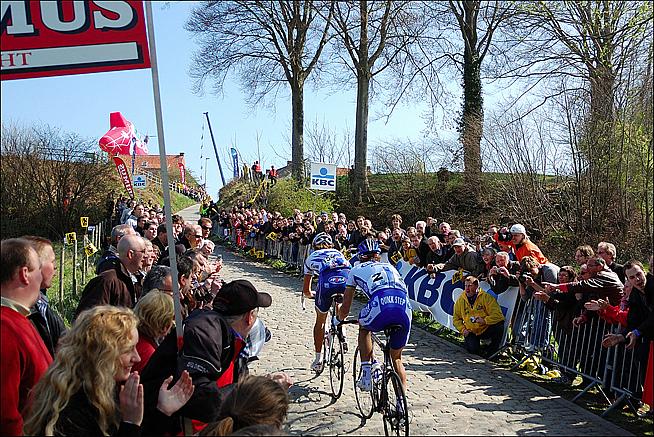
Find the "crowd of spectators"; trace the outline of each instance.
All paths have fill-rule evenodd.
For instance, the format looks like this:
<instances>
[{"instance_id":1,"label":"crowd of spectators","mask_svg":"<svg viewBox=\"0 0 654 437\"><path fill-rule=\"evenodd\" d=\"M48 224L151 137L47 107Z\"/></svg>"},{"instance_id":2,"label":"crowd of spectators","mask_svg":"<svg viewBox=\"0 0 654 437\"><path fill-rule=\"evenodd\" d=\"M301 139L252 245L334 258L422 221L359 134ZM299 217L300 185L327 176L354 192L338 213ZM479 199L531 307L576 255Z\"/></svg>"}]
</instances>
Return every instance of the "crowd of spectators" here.
<instances>
[{"instance_id":1,"label":"crowd of spectators","mask_svg":"<svg viewBox=\"0 0 654 437\"><path fill-rule=\"evenodd\" d=\"M222 259L214 255L214 243L208 239L212 231L212 220L203 217L196 223L186 223L180 215L173 216L173 236L166 235L163 214L151 205L125 203L116 215L119 221L112 229L109 244L98 260L95 277L88 281L81 294L72 325L67 331L62 320L48 304L46 292L56 271L54 251L49 240L29 236L2 241L1 316L2 353L0 359L2 373L0 435L120 435L197 433L210 423L207 435L218 435L251 426L263 426L267 433L279 434L289 405L286 391L291 384L290 378L282 373L267 375L268 386L253 378L263 402L276 402L276 415L258 414L253 407L232 401L239 391L252 391L252 382L247 383L248 364L261 349L250 334L262 339L270 338L257 316L259 308L272 305L271 295L258 292L250 282L241 279L226 284L221 278ZM173 294L175 282L180 293L183 339L179 342L175 332ZM172 277L167 247L172 244L175 250L178 277ZM225 421L226 417L239 418L237 423Z\"/></svg>"},{"instance_id":2,"label":"crowd of spectators","mask_svg":"<svg viewBox=\"0 0 654 437\"><path fill-rule=\"evenodd\" d=\"M651 342L654 338L654 279L638 261L630 261L624 265L618 264L615 244L600 241L594 248L588 245L579 246L573 255L577 266L559 266L549 260L530 238L525 226L515 223L505 226L490 224L483 235L467 236L446 222L439 222L432 217L406 225L399 214L392 215L388 224L374 223L363 215L350 220L343 214L294 210L290 216L260 208L249 207L242 203L229 210L222 210L211 217L226 232L234 232L232 237L238 246L243 248L254 239L256 245L268 240L293 243L292 259L298 256L300 245L307 245L319 231L330 234L338 250L353 251L363 239L371 237L379 240L380 246L393 265L401 260L426 269L432 276L441 271L465 269L470 275L465 290L455 304L455 326L465 338L464 345L471 353L480 353L479 339L489 338L490 346L484 353L490 357L499 348L498 327L504 323L496 301L485 299L477 286L472 286L468 294L468 282L487 281L497 296L514 286L519 290L512 325L513 339L523 343L528 353L549 345L551 331L558 338L576 328L588 329L593 319L601 319L618 324L617 332L598 339L605 348L623 344L634 351L634 365L640 366L641 387L644 380ZM480 309L473 304L478 298L488 308L477 314L472 309ZM572 384L570 374L564 371L558 379L563 383ZM525 339L525 330L531 334Z\"/></svg>"}]
</instances>

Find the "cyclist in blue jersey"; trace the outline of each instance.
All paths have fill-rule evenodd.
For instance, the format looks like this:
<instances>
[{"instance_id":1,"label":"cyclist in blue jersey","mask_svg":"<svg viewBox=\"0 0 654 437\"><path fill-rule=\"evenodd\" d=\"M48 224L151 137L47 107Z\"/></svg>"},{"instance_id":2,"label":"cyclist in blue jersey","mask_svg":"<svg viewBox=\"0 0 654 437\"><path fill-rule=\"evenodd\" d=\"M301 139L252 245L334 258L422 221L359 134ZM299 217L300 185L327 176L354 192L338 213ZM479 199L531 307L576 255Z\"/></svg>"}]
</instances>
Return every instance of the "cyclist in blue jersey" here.
<instances>
[{"instance_id":1,"label":"cyclist in blue jersey","mask_svg":"<svg viewBox=\"0 0 654 437\"><path fill-rule=\"evenodd\" d=\"M369 391L371 387L371 377L372 343L371 332L383 331L387 326L398 325L402 328L393 331L390 337L390 355L395 369L402 381L403 386L406 391L406 373L401 359L402 351L408 341L411 325L412 315L411 308L407 295L407 288L398 271L389 263L380 262L381 258L379 245L376 240L369 238L360 243L358 247L358 253L361 263L351 269L346 285L343 304L340 308L338 318L342 321L348 316L356 287L360 288L370 300L359 314L359 336L358 340L362 369L362 377L356 384L362 391Z\"/></svg>"},{"instance_id":2,"label":"cyclist in blue jersey","mask_svg":"<svg viewBox=\"0 0 654 437\"><path fill-rule=\"evenodd\" d=\"M332 295L339 293L344 293L346 283L351 266L342 253L334 249L331 236L324 232L320 232L314 238L312 244L314 250L305 261L304 268L304 278L303 293L307 296L311 296L311 283L314 274L318 275L317 291L315 298L316 317L313 332L315 351L315 358L310 368L316 372L321 372L323 364L322 350L327 314L332 303Z\"/></svg>"}]
</instances>

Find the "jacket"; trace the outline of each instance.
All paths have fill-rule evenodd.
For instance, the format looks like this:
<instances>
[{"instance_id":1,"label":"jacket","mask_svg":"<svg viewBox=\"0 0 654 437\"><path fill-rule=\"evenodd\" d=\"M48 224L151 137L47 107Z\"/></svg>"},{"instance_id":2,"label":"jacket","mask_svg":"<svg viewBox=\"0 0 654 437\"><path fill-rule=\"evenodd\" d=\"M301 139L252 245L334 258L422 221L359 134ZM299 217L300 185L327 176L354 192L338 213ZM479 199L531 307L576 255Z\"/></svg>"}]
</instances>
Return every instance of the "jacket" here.
<instances>
[{"instance_id":1,"label":"jacket","mask_svg":"<svg viewBox=\"0 0 654 437\"><path fill-rule=\"evenodd\" d=\"M627 316L627 332L636 329L648 340L654 340L654 275L647 273L645 289L643 291L633 288L630 294L628 303L629 309Z\"/></svg>"},{"instance_id":2,"label":"jacket","mask_svg":"<svg viewBox=\"0 0 654 437\"><path fill-rule=\"evenodd\" d=\"M172 331L158 347L143 370L141 380L144 387L144 421L142 425L144 435L159 435L165 432L176 432L181 431L179 424L181 416L206 423L218 420L218 414L223 400L231 389L229 386L238 381L241 376L247 374L247 358L241 356L243 344L225 320L218 312L211 310L196 310L185 320L182 351L178 354L176 333ZM184 407L167 419L159 417L155 420L149 420L150 414L156 411L159 388L164 380L173 374L176 381L184 370L188 371L195 387L193 395Z\"/></svg>"},{"instance_id":3,"label":"jacket","mask_svg":"<svg viewBox=\"0 0 654 437\"><path fill-rule=\"evenodd\" d=\"M474 276L478 276L483 270L483 263L478 255L478 253L467 246L466 249L461 255L454 254L444 265L442 271L463 269Z\"/></svg>"},{"instance_id":4,"label":"jacket","mask_svg":"<svg viewBox=\"0 0 654 437\"><path fill-rule=\"evenodd\" d=\"M601 298L607 298L612 306L619 305L622 294L623 285L616 273L607 268L597 273L597 275L589 279L575 282L559 284L560 290L564 292L577 293L581 293L585 294L592 293Z\"/></svg>"},{"instance_id":5,"label":"jacket","mask_svg":"<svg viewBox=\"0 0 654 437\"><path fill-rule=\"evenodd\" d=\"M504 243L514 248L515 252L515 256L517 261L521 261L521 259L527 256L531 256L535 258L541 264L547 264L549 261L543 254L537 245L532 242L526 236L522 243L516 245L511 241L506 242ZM493 237L496 243L499 242L499 233L496 233Z\"/></svg>"},{"instance_id":6,"label":"jacket","mask_svg":"<svg viewBox=\"0 0 654 437\"><path fill-rule=\"evenodd\" d=\"M54 358L59 339L66 331L65 323L60 316L50 307L44 290L42 290L42 294L32 308L28 318L36 329L43 341L51 356Z\"/></svg>"},{"instance_id":7,"label":"jacket","mask_svg":"<svg viewBox=\"0 0 654 437\"><path fill-rule=\"evenodd\" d=\"M75 312L75 318L83 311L99 305L111 305L132 308L136 300L136 289L131 277L126 274L122 267L122 262L118 268L108 270L100 274L87 283L83 291L77 308Z\"/></svg>"},{"instance_id":8,"label":"jacket","mask_svg":"<svg viewBox=\"0 0 654 437\"><path fill-rule=\"evenodd\" d=\"M498 303L492 296L480 288L473 306L471 306L469 301L465 292L462 293L454 304L453 319L453 323L457 330L462 333L464 327L476 335L481 335L489 326L504 321L504 316ZM486 320L484 324L470 322L471 317L482 317Z\"/></svg>"}]
</instances>

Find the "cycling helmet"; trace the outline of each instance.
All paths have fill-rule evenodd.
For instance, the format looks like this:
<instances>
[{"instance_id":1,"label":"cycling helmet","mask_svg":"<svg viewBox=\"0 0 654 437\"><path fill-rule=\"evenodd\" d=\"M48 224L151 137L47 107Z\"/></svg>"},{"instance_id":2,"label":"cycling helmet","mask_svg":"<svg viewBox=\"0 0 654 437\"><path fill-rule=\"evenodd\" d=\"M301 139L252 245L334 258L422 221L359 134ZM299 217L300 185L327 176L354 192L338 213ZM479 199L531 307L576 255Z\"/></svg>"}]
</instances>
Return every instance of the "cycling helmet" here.
<instances>
[{"instance_id":1,"label":"cycling helmet","mask_svg":"<svg viewBox=\"0 0 654 437\"><path fill-rule=\"evenodd\" d=\"M380 249L378 241L369 237L368 239L364 240L359 244L357 248L357 252L359 256L367 256L375 253L377 254L381 253L381 249Z\"/></svg>"},{"instance_id":2,"label":"cycling helmet","mask_svg":"<svg viewBox=\"0 0 654 437\"><path fill-rule=\"evenodd\" d=\"M331 246L334 244L330 235L324 232L319 232L314 238L312 242L313 247L315 248L315 247L320 245L327 244Z\"/></svg>"}]
</instances>

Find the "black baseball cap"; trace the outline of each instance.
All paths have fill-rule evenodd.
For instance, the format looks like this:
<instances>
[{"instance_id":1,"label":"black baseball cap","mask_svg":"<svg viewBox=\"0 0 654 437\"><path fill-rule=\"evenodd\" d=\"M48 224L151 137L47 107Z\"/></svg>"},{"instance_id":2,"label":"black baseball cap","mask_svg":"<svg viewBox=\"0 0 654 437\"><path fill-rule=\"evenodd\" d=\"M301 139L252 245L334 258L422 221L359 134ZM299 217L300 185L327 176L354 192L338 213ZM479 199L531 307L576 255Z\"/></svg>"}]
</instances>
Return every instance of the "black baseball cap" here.
<instances>
[{"instance_id":1,"label":"black baseball cap","mask_svg":"<svg viewBox=\"0 0 654 437\"><path fill-rule=\"evenodd\" d=\"M218 312L224 315L240 315L259 307L269 307L272 303L272 297L267 293L262 293L257 291L253 284L246 280L234 280L222 286L220 290L213 301L213 309Z\"/></svg>"}]
</instances>

